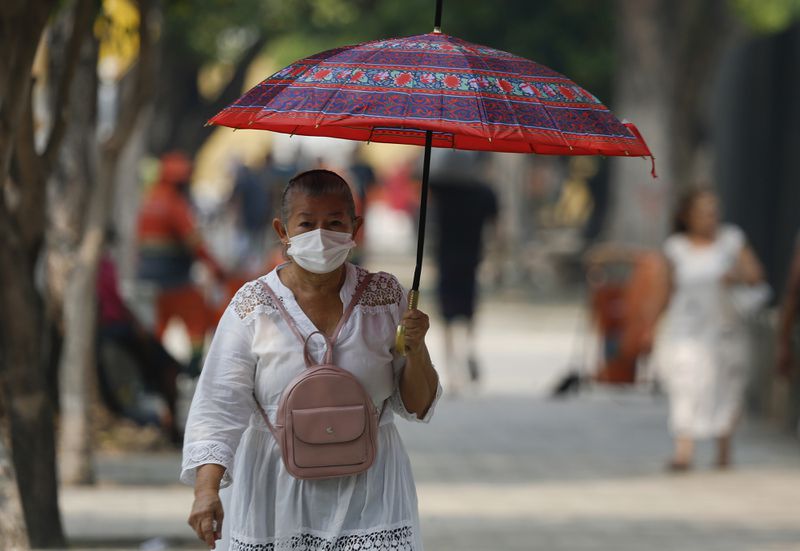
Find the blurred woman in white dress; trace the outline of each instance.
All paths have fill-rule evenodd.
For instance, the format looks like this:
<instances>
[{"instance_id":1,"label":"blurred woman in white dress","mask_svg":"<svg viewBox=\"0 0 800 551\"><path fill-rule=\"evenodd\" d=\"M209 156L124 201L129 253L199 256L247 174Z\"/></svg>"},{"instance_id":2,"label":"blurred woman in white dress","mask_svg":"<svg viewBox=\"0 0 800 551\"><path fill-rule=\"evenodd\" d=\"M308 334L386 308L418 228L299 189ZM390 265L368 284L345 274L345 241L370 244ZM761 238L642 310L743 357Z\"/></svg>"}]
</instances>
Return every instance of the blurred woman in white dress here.
<instances>
[{"instance_id":1,"label":"blurred woman in white dress","mask_svg":"<svg viewBox=\"0 0 800 551\"><path fill-rule=\"evenodd\" d=\"M655 353L658 371L669 397L670 407L670 428L674 438L674 452L668 467L675 471L683 471L691 467L696 439L715 438L717 443L716 465L720 468L728 467L731 460L731 438L741 411L748 378L750 353L742 309L753 309L765 300L762 268L739 227L720 224L719 200L711 191L695 190L682 199L675 220L675 232L665 242L664 253L670 266L670 281L666 312L659 327Z\"/></svg>"}]
</instances>

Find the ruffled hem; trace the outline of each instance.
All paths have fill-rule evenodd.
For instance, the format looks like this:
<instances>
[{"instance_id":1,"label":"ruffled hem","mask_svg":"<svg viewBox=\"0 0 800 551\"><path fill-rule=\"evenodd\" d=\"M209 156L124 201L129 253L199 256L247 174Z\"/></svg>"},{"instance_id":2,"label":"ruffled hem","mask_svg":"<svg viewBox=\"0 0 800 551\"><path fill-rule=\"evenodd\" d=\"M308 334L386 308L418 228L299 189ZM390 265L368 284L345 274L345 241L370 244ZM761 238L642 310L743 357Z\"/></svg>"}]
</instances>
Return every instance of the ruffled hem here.
<instances>
[{"instance_id":1,"label":"ruffled hem","mask_svg":"<svg viewBox=\"0 0 800 551\"><path fill-rule=\"evenodd\" d=\"M302 528L292 535L277 537L259 541L254 539L235 535L231 538L229 551L360 551L364 550L377 551L414 551L416 536L412 523L404 523L398 525L383 527L377 527L338 534L329 534Z\"/></svg>"}]
</instances>

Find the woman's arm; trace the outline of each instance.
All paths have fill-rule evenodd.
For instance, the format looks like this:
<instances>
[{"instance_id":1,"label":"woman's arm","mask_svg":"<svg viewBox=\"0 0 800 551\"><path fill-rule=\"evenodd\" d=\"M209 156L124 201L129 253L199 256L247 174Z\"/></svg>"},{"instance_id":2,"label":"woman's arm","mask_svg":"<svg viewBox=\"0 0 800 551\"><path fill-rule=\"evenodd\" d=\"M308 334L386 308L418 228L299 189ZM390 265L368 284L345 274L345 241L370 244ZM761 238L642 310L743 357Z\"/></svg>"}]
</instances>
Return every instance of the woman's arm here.
<instances>
[{"instance_id":1,"label":"woman's arm","mask_svg":"<svg viewBox=\"0 0 800 551\"><path fill-rule=\"evenodd\" d=\"M401 322L405 327L406 361L400 380L399 386L401 398L407 410L415 414L418 419L423 419L432 404L438 389L438 375L433 367L427 347L424 339L429 327L429 319L426 314L416 309L406 310Z\"/></svg>"},{"instance_id":2,"label":"woman's arm","mask_svg":"<svg viewBox=\"0 0 800 551\"><path fill-rule=\"evenodd\" d=\"M188 523L195 531L198 537L208 545L209 549L215 549L215 541L221 539L222 525L224 515L219 493L220 484L225 471L224 466L213 464L204 464L197 469L194 491L194 500Z\"/></svg>"},{"instance_id":3,"label":"woman's arm","mask_svg":"<svg viewBox=\"0 0 800 551\"><path fill-rule=\"evenodd\" d=\"M253 395L256 358L252 351L253 327L244 320L254 307L253 301L247 302L238 293L221 318L210 347L192 402L186 425L181 481L195 487L195 497L189 521L200 539L213 549L221 531L223 513L218 489L230 483L235 451L255 406ZM255 293L246 295L252 298Z\"/></svg>"},{"instance_id":4,"label":"woman's arm","mask_svg":"<svg viewBox=\"0 0 800 551\"><path fill-rule=\"evenodd\" d=\"M726 275L725 279L726 283L733 284L756 285L760 283L764 280L764 270L753 250L749 245L744 245L741 250L734 266Z\"/></svg>"}]
</instances>

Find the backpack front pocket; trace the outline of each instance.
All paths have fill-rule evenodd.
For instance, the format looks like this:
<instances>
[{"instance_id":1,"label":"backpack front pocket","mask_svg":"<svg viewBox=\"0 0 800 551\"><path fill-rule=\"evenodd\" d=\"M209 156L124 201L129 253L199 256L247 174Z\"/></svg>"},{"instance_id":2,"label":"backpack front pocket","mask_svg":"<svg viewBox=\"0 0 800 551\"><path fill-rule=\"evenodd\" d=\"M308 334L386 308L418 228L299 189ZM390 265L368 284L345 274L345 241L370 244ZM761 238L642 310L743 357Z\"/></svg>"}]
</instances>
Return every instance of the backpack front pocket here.
<instances>
[{"instance_id":1,"label":"backpack front pocket","mask_svg":"<svg viewBox=\"0 0 800 551\"><path fill-rule=\"evenodd\" d=\"M293 437L292 454L294 464L302 468L344 466L361 464L367 460L369 439L366 433L367 421L367 412L364 405L331 407L292 410Z\"/></svg>"}]
</instances>

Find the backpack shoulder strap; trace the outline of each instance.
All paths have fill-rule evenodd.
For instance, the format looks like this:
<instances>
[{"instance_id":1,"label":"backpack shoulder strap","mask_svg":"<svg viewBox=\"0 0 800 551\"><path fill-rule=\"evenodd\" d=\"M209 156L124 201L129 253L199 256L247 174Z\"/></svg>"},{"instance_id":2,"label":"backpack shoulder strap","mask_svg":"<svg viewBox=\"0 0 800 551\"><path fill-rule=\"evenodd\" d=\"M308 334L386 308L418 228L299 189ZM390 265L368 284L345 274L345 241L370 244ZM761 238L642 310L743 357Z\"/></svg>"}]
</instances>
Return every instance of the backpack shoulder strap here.
<instances>
[{"instance_id":1,"label":"backpack shoulder strap","mask_svg":"<svg viewBox=\"0 0 800 551\"><path fill-rule=\"evenodd\" d=\"M360 284L357 286L349 303L334 331L331 340L334 345L340 333L359 301L364 292L373 278L374 274L368 272L367 274Z\"/></svg>"},{"instance_id":2,"label":"backpack shoulder strap","mask_svg":"<svg viewBox=\"0 0 800 551\"><path fill-rule=\"evenodd\" d=\"M287 311L283 303L266 282L261 279L256 280L260 283L272 300L276 309L284 319L289 327L301 343L301 344L305 345L306 339L300 331L294 319Z\"/></svg>"},{"instance_id":3,"label":"backpack shoulder strap","mask_svg":"<svg viewBox=\"0 0 800 551\"><path fill-rule=\"evenodd\" d=\"M318 332L326 340L326 352L323 359L323 364L331 364L333 361L333 348L342 329L348 320L372 278L373 274L368 273L355 290L348 305L345 309L338 323L334 330L332 337L328 338L328 336L319 331L312 333L309 337ZM311 365L310 355L307 348L308 339L305 344L304 353L307 365Z\"/></svg>"}]
</instances>

